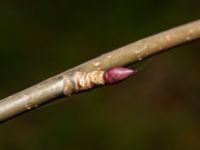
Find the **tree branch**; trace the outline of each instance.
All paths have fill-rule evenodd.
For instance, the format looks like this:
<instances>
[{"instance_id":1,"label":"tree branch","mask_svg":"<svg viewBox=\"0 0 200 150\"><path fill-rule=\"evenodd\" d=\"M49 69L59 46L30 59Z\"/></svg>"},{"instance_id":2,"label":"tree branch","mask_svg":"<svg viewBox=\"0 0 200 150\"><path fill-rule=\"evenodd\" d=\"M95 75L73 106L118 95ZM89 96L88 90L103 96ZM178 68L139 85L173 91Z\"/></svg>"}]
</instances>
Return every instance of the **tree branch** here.
<instances>
[{"instance_id":1,"label":"tree branch","mask_svg":"<svg viewBox=\"0 0 200 150\"><path fill-rule=\"evenodd\" d=\"M79 92L73 90L75 85L73 84L66 84L66 80L68 81L72 80L74 74L78 72L89 72L97 70L106 70L110 68L115 67L131 64L135 62L140 61L144 58L149 56L154 55L169 49L195 40L200 38L200 20L198 20L193 22L174 28L135 42L128 45L107 53L73 68L46 80L20 92L10 96L4 99L0 100L0 122L2 122L13 117L22 113L38 107L40 105L48 102L51 100L65 95L64 93L66 89L70 91L71 89L71 94Z\"/></svg>"}]
</instances>

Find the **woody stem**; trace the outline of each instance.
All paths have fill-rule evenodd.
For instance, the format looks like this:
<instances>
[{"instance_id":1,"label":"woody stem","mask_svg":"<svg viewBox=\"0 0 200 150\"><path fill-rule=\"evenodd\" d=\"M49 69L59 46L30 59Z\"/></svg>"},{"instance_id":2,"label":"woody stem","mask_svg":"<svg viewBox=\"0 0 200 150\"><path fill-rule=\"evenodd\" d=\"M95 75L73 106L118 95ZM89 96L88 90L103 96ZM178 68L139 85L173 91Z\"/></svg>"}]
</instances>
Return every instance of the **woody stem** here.
<instances>
[{"instance_id":1,"label":"woody stem","mask_svg":"<svg viewBox=\"0 0 200 150\"><path fill-rule=\"evenodd\" d=\"M10 96L4 99L0 100L0 123L15 116L32 109L37 107L42 104L46 103L53 99L55 99L61 96L64 96L63 92L64 90L64 82L63 80L67 78L71 79L71 74L77 71L88 72L95 70L105 70L109 68L131 64L135 62L140 61L144 58L163 52L172 48L195 40L200 38L200 20L198 20L193 22L174 28L135 42L100 56L82 64L66 71L60 74L46 80L20 92Z\"/></svg>"}]
</instances>

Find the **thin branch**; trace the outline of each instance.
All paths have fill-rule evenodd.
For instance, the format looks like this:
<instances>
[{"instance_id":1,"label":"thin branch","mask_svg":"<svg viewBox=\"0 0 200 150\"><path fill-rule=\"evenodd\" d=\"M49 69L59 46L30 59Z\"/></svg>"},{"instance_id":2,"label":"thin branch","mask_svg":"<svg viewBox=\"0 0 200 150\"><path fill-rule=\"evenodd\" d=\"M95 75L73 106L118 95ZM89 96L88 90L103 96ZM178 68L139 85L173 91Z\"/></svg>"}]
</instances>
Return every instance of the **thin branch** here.
<instances>
[{"instance_id":1,"label":"thin branch","mask_svg":"<svg viewBox=\"0 0 200 150\"><path fill-rule=\"evenodd\" d=\"M110 68L115 67L127 65L141 60L146 57L157 54L164 51L200 38L200 20L198 20L193 22L171 29L149 37L135 42L128 45L107 53L73 68L31 87L4 99L0 100L0 123L15 116L35 108L42 104L49 102L50 100L58 98L65 95L64 93L66 89L70 91L71 90L71 94L79 92L71 89L74 89L75 84L66 84L66 81L71 81L75 73L80 72L89 72L97 70L106 70Z\"/></svg>"}]
</instances>

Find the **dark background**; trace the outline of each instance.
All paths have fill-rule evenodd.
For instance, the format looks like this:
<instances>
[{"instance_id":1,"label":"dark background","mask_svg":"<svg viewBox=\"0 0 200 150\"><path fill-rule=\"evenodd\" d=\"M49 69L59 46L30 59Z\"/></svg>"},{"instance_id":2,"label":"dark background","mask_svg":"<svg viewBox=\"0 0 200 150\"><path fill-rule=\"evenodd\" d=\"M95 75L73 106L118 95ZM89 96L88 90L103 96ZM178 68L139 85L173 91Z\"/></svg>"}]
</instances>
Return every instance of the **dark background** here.
<instances>
[{"instance_id":1,"label":"dark background","mask_svg":"<svg viewBox=\"0 0 200 150\"><path fill-rule=\"evenodd\" d=\"M139 73L120 84L97 89L90 92L76 95L61 100L25 114L0 125L0 150L41 150L45 149L52 150L56 149L83 150L147 150L151 149L174 150L196 150L200 148L200 41L185 45L154 57ZM103 53L167 29L198 19L200 15L200 1L190 0L169 0L165 1L157 0L142 0L78 1L63 1L37 0L31 1L19 0L0 0L0 7L0 99L21 90ZM139 66L129 66L134 68Z\"/></svg>"}]
</instances>

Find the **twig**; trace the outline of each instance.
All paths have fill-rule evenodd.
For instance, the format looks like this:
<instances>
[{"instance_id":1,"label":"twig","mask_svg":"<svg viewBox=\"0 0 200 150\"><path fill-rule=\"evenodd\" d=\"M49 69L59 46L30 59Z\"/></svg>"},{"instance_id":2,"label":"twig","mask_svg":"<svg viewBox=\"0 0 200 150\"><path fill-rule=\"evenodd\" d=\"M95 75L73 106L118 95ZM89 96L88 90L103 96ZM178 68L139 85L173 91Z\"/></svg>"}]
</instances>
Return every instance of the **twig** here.
<instances>
[{"instance_id":1,"label":"twig","mask_svg":"<svg viewBox=\"0 0 200 150\"><path fill-rule=\"evenodd\" d=\"M74 89L75 85L71 84L66 84L66 80L69 81L73 78L73 75L77 72L89 72L97 70L106 70L110 68L115 67L131 64L137 61L141 61L143 58L151 56L159 53L169 49L195 40L200 38L200 20L198 20L166 31L149 37L135 42L105 54L98 57L62 73L46 80L40 83L4 99L0 100L0 123L15 116L32 109L37 107L42 104L46 103L53 99L63 96L66 88L69 90ZM72 94L79 91L73 91L69 94Z\"/></svg>"}]
</instances>

